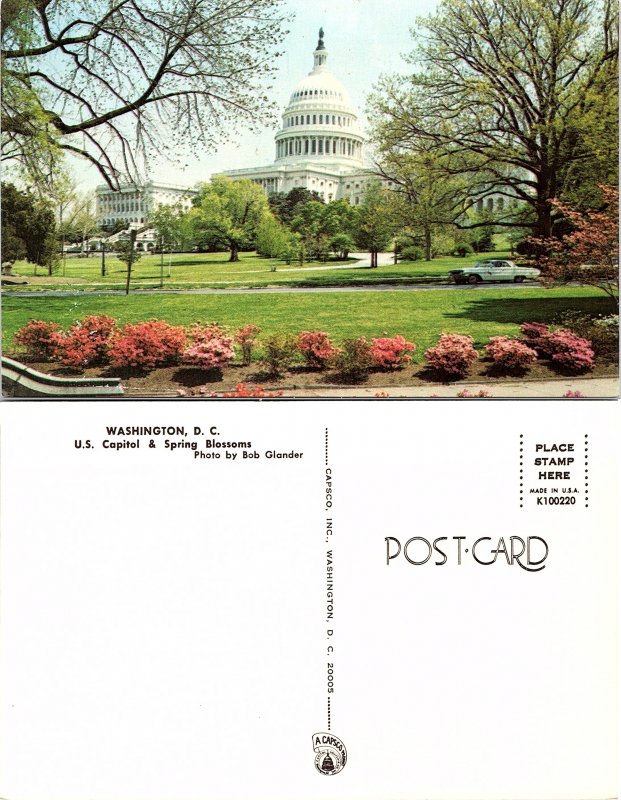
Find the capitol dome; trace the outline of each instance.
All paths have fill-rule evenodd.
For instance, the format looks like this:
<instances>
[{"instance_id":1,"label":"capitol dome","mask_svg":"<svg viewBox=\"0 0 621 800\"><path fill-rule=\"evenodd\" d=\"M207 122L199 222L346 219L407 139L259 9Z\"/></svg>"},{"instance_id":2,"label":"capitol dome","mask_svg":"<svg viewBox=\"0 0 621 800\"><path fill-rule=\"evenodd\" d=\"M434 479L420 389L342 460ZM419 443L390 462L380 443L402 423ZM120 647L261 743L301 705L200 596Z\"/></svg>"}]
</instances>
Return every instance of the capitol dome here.
<instances>
[{"instance_id":1,"label":"capitol dome","mask_svg":"<svg viewBox=\"0 0 621 800\"><path fill-rule=\"evenodd\" d=\"M314 66L312 71L298 83L291 95L289 103L282 116L282 127L275 136L276 150L276 163L318 163L350 169L362 166L362 152L363 138L359 129L357 111L352 104L344 87L327 68L327 51L325 47L323 30L320 30L318 44L314 54Z\"/></svg>"}]
</instances>

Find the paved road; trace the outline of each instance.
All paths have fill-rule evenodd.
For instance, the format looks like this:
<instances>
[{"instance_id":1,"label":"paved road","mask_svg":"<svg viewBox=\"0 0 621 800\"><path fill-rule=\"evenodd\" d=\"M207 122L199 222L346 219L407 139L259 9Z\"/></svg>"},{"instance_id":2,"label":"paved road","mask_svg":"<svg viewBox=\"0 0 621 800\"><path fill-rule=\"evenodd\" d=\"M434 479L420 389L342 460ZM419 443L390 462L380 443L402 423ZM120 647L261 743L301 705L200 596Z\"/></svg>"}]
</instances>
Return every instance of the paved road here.
<instances>
[{"instance_id":1,"label":"paved road","mask_svg":"<svg viewBox=\"0 0 621 800\"><path fill-rule=\"evenodd\" d=\"M130 291L130 295L139 295L154 294L158 295L171 294L189 295L202 294L216 295L233 294L278 294L352 292L441 290L457 291L488 290L501 288L505 291L526 291L530 289L541 289L541 284L533 283L512 284L492 283L473 286L467 285L437 284L398 285L382 284L359 286L333 287L281 287L214 289L210 288L186 289L135 289ZM12 291L4 293L6 297L66 297L112 295L117 296L125 294L122 290L43 290L41 291Z\"/></svg>"}]
</instances>

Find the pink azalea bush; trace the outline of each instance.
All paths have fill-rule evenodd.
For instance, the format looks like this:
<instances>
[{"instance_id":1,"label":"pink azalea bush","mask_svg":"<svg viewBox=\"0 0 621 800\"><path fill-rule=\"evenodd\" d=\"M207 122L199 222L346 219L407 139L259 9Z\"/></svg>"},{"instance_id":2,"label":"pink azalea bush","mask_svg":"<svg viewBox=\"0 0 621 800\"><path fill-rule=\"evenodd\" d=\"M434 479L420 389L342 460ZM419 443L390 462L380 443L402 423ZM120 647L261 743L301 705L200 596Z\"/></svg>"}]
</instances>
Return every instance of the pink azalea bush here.
<instances>
[{"instance_id":1,"label":"pink azalea bush","mask_svg":"<svg viewBox=\"0 0 621 800\"><path fill-rule=\"evenodd\" d=\"M57 354L64 365L74 367L84 367L104 363L107 358L109 343L116 326L115 320L107 315L90 315L72 325L62 339L62 343Z\"/></svg>"},{"instance_id":2,"label":"pink azalea bush","mask_svg":"<svg viewBox=\"0 0 621 800\"><path fill-rule=\"evenodd\" d=\"M239 345L242 351L242 361L245 366L251 365L252 359L252 351L258 335L261 331L261 328L253 324L249 324L239 328L235 331L234 338L235 342Z\"/></svg>"},{"instance_id":3,"label":"pink azalea bush","mask_svg":"<svg viewBox=\"0 0 621 800\"><path fill-rule=\"evenodd\" d=\"M203 326L196 324L189 330L190 345L183 353L183 363L192 364L207 369L222 368L232 362L235 356L232 337L227 335L226 329L216 323L211 323Z\"/></svg>"},{"instance_id":4,"label":"pink azalea bush","mask_svg":"<svg viewBox=\"0 0 621 800\"><path fill-rule=\"evenodd\" d=\"M577 390L568 390L563 396L563 398L582 398L587 397L581 391Z\"/></svg>"},{"instance_id":5,"label":"pink azalea bush","mask_svg":"<svg viewBox=\"0 0 621 800\"><path fill-rule=\"evenodd\" d=\"M523 372L532 364L536 361L537 357L536 351L523 342L506 336L496 336L490 338L490 342L485 348L486 355L494 361L494 367L506 372Z\"/></svg>"},{"instance_id":6,"label":"pink azalea bush","mask_svg":"<svg viewBox=\"0 0 621 800\"><path fill-rule=\"evenodd\" d=\"M377 366L384 369L396 369L401 368L410 362L412 357L410 353L415 351L415 345L407 341L402 335L391 337L376 338L372 339L371 354Z\"/></svg>"},{"instance_id":7,"label":"pink azalea bush","mask_svg":"<svg viewBox=\"0 0 621 800\"><path fill-rule=\"evenodd\" d=\"M440 337L437 345L428 349L425 353L425 358L429 367L450 377L455 378L462 377L466 374L469 367L478 357L478 352L474 349L472 336L443 333Z\"/></svg>"},{"instance_id":8,"label":"pink azalea bush","mask_svg":"<svg viewBox=\"0 0 621 800\"><path fill-rule=\"evenodd\" d=\"M545 340L545 346L550 354L553 362L569 371L578 373L590 370L594 367L594 352L589 341L576 335L568 329L561 328L546 335Z\"/></svg>"},{"instance_id":9,"label":"pink azalea bush","mask_svg":"<svg viewBox=\"0 0 621 800\"><path fill-rule=\"evenodd\" d=\"M318 331L303 331L298 335L297 342L297 348L301 352L308 367L315 369L324 369L331 360L338 354L338 350L331 341L327 333Z\"/></svg>"},{"instance_id":10,"label":"pink azalea bush","mask_svg":"<svg viewBox=\"0 0 621 800\"><path fill-rule=\"evenodd\" d=\"M16 332L14 339L15 343L25 348L30 356L46 360L55 358L63 343L63 335L60 327L57 323L38 320L32 320Z\"/></svg>"},{"instance_id":11,"label":"pink azalea bush","mask_svg":"<svg viewBox=\"0 0 621 800\"><path fill-rule=\"evenodd\" d=\"M173 326L161 320L152 320L147 322L133 324L129 323L112 335L108 351L109 359L112 366L124 368L132 367L142 369L148 369L158 366L177 362L183 352L186 342L186 335L182 326Z\"/></svg>"}]
</instances>

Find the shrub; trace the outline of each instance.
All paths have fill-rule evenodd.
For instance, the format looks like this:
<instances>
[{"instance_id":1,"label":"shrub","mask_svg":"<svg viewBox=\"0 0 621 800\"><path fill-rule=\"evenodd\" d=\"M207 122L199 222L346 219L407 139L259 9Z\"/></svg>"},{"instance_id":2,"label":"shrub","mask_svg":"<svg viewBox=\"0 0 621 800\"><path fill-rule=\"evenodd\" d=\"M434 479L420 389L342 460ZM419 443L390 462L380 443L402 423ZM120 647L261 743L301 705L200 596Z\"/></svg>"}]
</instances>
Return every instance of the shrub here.
<instances>
[{"instance_id":1,"label":"shrub","mask_svg":"<svg viewBox=\"0 0 621 800\"><path fill-rule=\"evenodd\" d=\"M525 371L530 365L536 361L537 355L536 351L523 342L504 336L490 337L490 343L485 347L486 355L492 359L495 367L502 371L515 373Z\"/></svg>"},{"instance_id":2,"label":"shrub","mask_svg":"<svg viewBox=\"0 0 621 800\"><path fill-rule=\"evenodd\" d=\"M189 364L199 366L204 369L212 369L221 368L227 365L234 359L235 355L232 345L232 340L229 336L222 338L214 338L193 344L183 352L183 362Z\"/></svg>"},{"instance_id":3,"label":"shrub","mask_svg":"<svg viewBox=\"0 0 621 800\"><path fill-rule=\"evenodd\" d=\"M343 375L355 381L362 380L366 375L375 362L371 350L371 345L364 336L356 339L345 339L339 351L334 357L331 364Z\"/></svg>"},{"instance_id":4,"label":"shrub","mask_svg":"<svg viewBox=\"0 0 621 800\"><path fill-rule=\"evenodd\" d=\"M423 252L421 248L412 245L403 247L398 258L402 261L417 261L423 259Z\"/></svg>"},{"instance_id":5,"label":"shrub","mask_svg":"<svg viewBox=\"0 0 621 800\"><path fill-rule=\"evenodd\" d=\"M242 361L245 366L250 365L252 360L252 352L257 336L261 330L258 326L249 324L237 329L234 336L235 342L241 347L242 353Z\"/></svg>"},{"instance_id":6,"label":"shrub","mask_svg":"<svg viewBox=\"0 0 621 800\"><path fill-rule=\"evenodd\" d=\"M184 329L179 326L173 326L161 320L153 320L146 322L134 324L129 323L112 336L108 350L110 362L114 367L149 369L159 365L177 362L183 351L186 343L186 335Z\"/></svg>"},{"instance_id":7,"label":"shrub","mask_svg":"<svg viewBox=\"0 0 621 800\"><path fill-rule=\"evenodd\" d=\"M455 247L452 254L457 257L463 258L467 255L474 253L473 247L469 244L465 243L461 243Z\"/></svg>"},{"instance_id":8,"label":"shrub","mask_svg":"<svg viewBox=\"0 0 621 800\"><path fill-rule=\"evenodd\" d=\"M414 344L405 340L403 336L398 335L392 338L387 337L383 338L376 338L372 339L371 354L377 366L384 369L396 369L401 368L411 361L411 357L410 352L414 352L416 348Z\"/></svg>"},{"instance_id":9,"label":"shrub","mask_svg":"<svg viewBox=\"0 0 621 800\"><path fill-rule=\"evenodd\" d=\"M57 323L38 320L32 320L16 332L14 339L16 344L26 348L29 356L46 360L56 358L63 342L63 335L60 327Z\"/></svg>"},{"instance_id":10,"label":"shrub","mask_svg":"<svg viewBox=\"0 0 621 800\"><path fill-rule=\"evenodd\" d=\"M191 344L183 353L183 359L184 363L196 365L206 369L212 369L221 368L227 365L234 359L233 338L228 336L225 328L216 323L211 323L203 326L196 324L191 327L189 333Z\"/></svg>"},{"instance_id":11,"label":"shrub","mask_svg":"<svg viewBox=\"0 0 621 800\"><path fill-rule=\"evenodd\" d=\"M232 392L217 393L213 393L211 397L238 398L272 398L282 396L282 391L278 390L273 392L267 391L261 386L253 386L246 383L238 383Z\"/></svg>"},{"instance_id":12,"label":"shrub","mask_svg":"<svg viewBox=\"0 0 621 800\"><path fill-rule=\"evenodd\" d=\"M105 362L107 358L110 340L116 326L116 322L112 317L105 315L90 315L72 325L63 338L62 345L59 349L59 354L63 364L74 367L84 367Z\"/></svg>"},{"instance_id":13,"label":"shrub","mask_svg":"<svg viewBox=\"0 0 621 800\"><path fill-rule=\"evenodd\" d=\"M594 352L588 340L579 337L568 329L561 328L546 335L545 340L545 346L550 354L553 362L568 371L573 373L586 372L594 367Z\"/></svg>"},{"instance_id":14,"label":"shrub","mask_svg":"<svg viewBox=\"0 0 621 800\"><path fill-rule=\"evenodd\" d=\"M609 361L618 361L619 345L619 316L615 315L594 318L585 314L573 312L566 312L558 320L562 325L580 337L588 340L598 359Z\"/></svg>"},{"instance_id":15,"label":"shrub","mask_svg":"<svg viewBox=\"0 0 621 800\"><path fill-rule=\"evenodd\" d=\"M281 374L291 364L296 352L296 339L290 334L273 335L264 340L264 356L261 363L266 367L270 375L277 376Z\"/></svg>"},{"instance_id":16,"label":"shrub","mask_svg":"<svg viewBox=\"0 0 621 800\"><path fill-rule=\"evenodd\" d=\"M297 342L297 348L303 355L306 365L311 368L322 369L338 354L338 349L332 344L327 333L318 331L303 331L298 335Z\"/></svg>"},{"instance_id":17,"label":"shrub","mask_svg":"<svg viewBox=\"0 0 621 800\"><path fill-rule=\"evenodd\" d=\"M472 337L464 335L442 333L436 346L428 349L424 354L429 367L450 377L461 377L465 375L471 363L478 358L478 354L473 345L474 341Z\"/></svg>"},{"instance_id":18,"label":"shrub","mask_svg":"<svg viewBox=\"0 0 621 800\"><path fill-rule=\"evenodd\" d=\"M568 390L563 396L563 398L583 398L587 396L578 390Z\"/></svg>"},{"instance_id":19,"label":"shrub","mask_svg":"<svg viewBox=\"0 0 621 800\"><path fill-rule=\"evenodd\" d=\"M525 344L536 351L537 355L548 359L551 355L546 344L546 338L550 331L549 326L542 323L534 322L522 324L520 328Z\"/></svg>"},{"instance_id":20,"label":"shrub","mask_svg":"<svg viewBox=\"0 0 621 800\"><path fill-rule=\"evenodd\" d=\"M214 338L220 338L228 336L228 329L216 322L211 322L206 324L194 323L187 331L187 335L190 341L195 344L201 342L209 341Z\"/></svg>"}]
</instances>

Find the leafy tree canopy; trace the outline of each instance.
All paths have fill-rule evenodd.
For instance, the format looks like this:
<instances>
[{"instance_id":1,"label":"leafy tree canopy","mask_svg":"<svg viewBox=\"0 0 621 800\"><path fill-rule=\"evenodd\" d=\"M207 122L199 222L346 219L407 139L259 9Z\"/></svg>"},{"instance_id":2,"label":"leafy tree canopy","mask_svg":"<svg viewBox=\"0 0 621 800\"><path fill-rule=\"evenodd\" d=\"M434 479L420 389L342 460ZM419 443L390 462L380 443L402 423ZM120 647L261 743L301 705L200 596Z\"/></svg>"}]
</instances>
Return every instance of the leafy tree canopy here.
<instances>
[{"instance_id":1,"label":"leafy tree canopy","mask_svg":"<svg viewBox=\"0 0 621 800\"><path fill-rule=\"evenodd\" d=\"M249 180L232 180L226 177L215 177L210 184L204 184L200 187L199 194L194 200L194 207L190 213L199 243L205 246L224 247L230 251L230 261L237 261L239 251L243 249L251 249L255 243L256 231L263 220L270 214L267 199L260 186Z\"/></svg>"},{"instance_id":2,"label":"leafy tree canopy","mask_svg":"<svg viewBox=\"0 0 621 800\"><path fill-rule=\"evenodd\" d=\"M13 184L2 183L2 256L3 262L25 258L33 263L48 267L50 271L55 259L55 222L53 212L49 204L34 197L31 193L17 189Z\"/></svg>"},{"instance_id":3,"label":"leafy tree canopy","mask_svg":"<svg viewBox=\"0 0 621 800\"><path fill-rule=\"evenodd\" d=\"M275 112L268 92L277 47L284 35L280 0L42 0L8 0L2 4L2 106L3 156L40 180L50 179L60 154L67 151L92 162L112 189L125 179L137 177L144 160L164 152L211 148L241 124L251 127L262 126Z\"/></svg>"},{"instance_id":4,"label":"leafy tree canopy","mask_svg":"<svg viewBox=\"0 0 621 800\"><path fill-rule=\"evenodd\" d=\"M412 75L383 78L369 105L382 151L397 157L404 154L417 158L430 151L443 160L446 176L467 176L470 205L491 191L522 200L533 208L535 233L550 237L556 211L551 200L577 191L587 180L591 187L616 170L617 134L617 13L613 0L444 0L435 15L420 21L420 43L409 59L414 69ZM515 224L511 219L499 219L497 224L510 227Z\"/></svg>"},{"instance_id":5,"label":"leafy tree canopy","mask_svg":"<svg viewBox=\"0 0 621 800\"><path fill-rule=\"evenodd\" d=\"M269 204L272 211L284 224L289 225L295 216L300 213L303 206L308 202L313 201L323 203L323 199L318 192L308 190L302 187L296 187L287 193L279 192L274 193L269 196Z\"/></svg>"}]
</instances>

